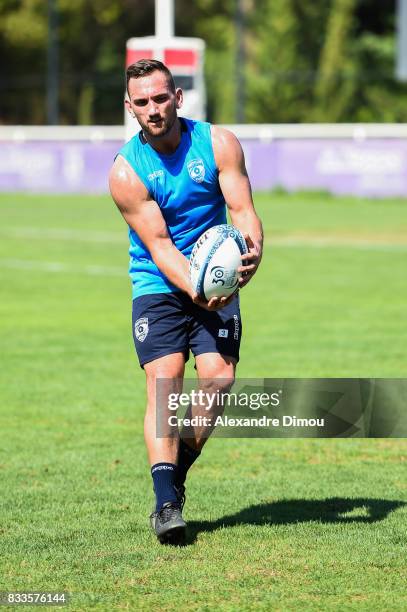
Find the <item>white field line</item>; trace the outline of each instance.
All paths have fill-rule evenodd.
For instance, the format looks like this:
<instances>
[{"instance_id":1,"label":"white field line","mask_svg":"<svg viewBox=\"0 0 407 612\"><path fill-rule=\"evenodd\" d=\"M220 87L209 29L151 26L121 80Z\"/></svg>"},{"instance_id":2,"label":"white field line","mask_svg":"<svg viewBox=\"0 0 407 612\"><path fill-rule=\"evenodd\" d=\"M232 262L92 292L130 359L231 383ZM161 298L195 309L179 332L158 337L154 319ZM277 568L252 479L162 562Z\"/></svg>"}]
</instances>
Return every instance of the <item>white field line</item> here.
<instances>
[{"instance_id":1,"label":"white field line","mask_svg":"<svg viewBox=\"0 0 407 612\"><path fill-rule=\"evenodd\" d=\"M103 276L124 277L126 274L126 267L93 265L73 265L60 262L56 262L22 259L0 259L0 268L23 270L30 270L38 272L82 274L94 276ZM344 242L334 241L331 242L326 239L316 239L308 240L300 239L278 238L280 239L267 240L266 243L269 246L292 248L334 248L338 247L350 249L365 250L388 252L407 252L407 244L379 243L370 243L366 241L348 241Z\"/></svg>"},{"instance_id":2,"label":"white field line","mask_svg":"<svg viewBox=\"0 0 407 612\"><path fill-rule=\"evenodd\" d=\"M313 248L317 249L330 248L340 248L361 250L384 251L398 251L402 252L407 251L407 242L392 242L374 238L364 238L358 239L343 237L334 237L336 236L324 237L313 236L307 237L276 237L264 240L267 246L303 248Z\"/></svg>"},{"instance_id":3,"label":"white field line","mask_svg":"<svg viewBox=\"0 0 407 612\"><path fill-rule=\"evenodd\" d=\"M94 230L81 230L58 228L16 227L18 228L8 228L0 229L0 236L7 238L23 239L46 240L71 241L84 242L109 243L121 243L126 245L127 237L125 228L123 232L98 231Z\"/></svg>"},{"instance_id":4,"label":"white field line","mask_svg":"<svg viewBox=\"0 0 407 612\"><path fill-rule=\"evenodd\" d=\"M39 272L56 273L61 273L82 274L94 276L103 276L126 277L126 267L102 266L94 265L76 266L59 262L11 259L0 259L0 268Z\"/></svg>"},{"instance_id":5,"label":"white field line","mask_svg":"<svg viewBox=\"0 0 407 612\"><path fill-rule=\"evenodd\" d=\"M285 236L276 236L265 239L265 245L269 246L303 248L350 248L359 250L388 251L399 251L403 252L407 250L407 241L397 239L393 241L386 237L376 236L356 238L351 236L317 235L304 236L289 235ZM60 228L13 227L0 229L0 237L29 240L46 240L71 241L89 243L115 243L127 246L127 239L125 231L121 232L89 230L64 229Z\"/></svg>"},{"instance_id":6,"label":"white field line","mask_svg":"<svg viewBox=\"0 0 407 612\"><path fill-rule=\"evenodd\" d=\"M27 239L69 241L127 244L126 232L119 232L88 230L80 230L59 228L13 227L0 229L0 236L19 239ZM265 243L270 246L316 247L314 248L327 247L382 248L400 249L404 250L407 246L407 238L405 242L391 241L382 237L378 236L356 238L348 236L320 236L316 235L304 236L289 235L285 236L277 236L266 239Z\"/></svg>"}]
</instances>

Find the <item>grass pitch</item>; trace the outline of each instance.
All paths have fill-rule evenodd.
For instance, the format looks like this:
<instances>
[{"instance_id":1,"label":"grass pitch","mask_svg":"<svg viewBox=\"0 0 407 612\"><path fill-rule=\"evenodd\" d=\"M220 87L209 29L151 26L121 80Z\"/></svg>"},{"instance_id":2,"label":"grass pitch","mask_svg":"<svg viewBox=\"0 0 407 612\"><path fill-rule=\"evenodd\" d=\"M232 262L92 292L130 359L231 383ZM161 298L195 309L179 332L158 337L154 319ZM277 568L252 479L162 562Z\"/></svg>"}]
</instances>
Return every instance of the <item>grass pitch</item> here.
<instances>
[{"instance_id":1,"label":"grass pitch","mask_svg":"<svg viewBox=\"0 0 407 612\"><path fill-rule=\"evenodd\" d=\"M0 392L2 497L0 507L0 591L70 591L70 609L221 610L406 610L407 479L406 472L407 443L403 440L211 440L189 475L185 515L190 527L188 545L179 549L160 546L146 524L152 503L151 485L143 443L144 375L137 365L131 338L130 288L127 276L127 243L125 226L108 197L2 195L0 238L1 387ZM407 377L407 201L369 201L316 194L258 194L255 200L266 230L265 257L257 276L241 295L245 331L238 374L245 377L287 377L294 376Z\"/></svg>"}]
</instances>

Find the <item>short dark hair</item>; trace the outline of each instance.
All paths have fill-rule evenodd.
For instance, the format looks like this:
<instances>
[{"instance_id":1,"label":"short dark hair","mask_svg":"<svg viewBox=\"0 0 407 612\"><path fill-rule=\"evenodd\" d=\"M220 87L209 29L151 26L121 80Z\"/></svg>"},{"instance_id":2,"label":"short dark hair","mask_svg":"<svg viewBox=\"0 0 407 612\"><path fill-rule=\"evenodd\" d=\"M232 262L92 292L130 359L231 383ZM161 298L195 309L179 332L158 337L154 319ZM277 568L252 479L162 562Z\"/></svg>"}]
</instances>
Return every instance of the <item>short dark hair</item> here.
<instances>
[{"instance_id":1,"label":"short dark hair","mask_svg":"<svg viewBox=\"0 0 407 612\"><path fill-rule=\"evenodd\" d=\"M150 59L142 59L128 66L126 72L126 81L127 93L128 91L128 85L131 78L138 78L146 76L156 71L160 71L166 74L171 91L175 93L176 89L173 77L170 71L161 61Z\"/></svg>"}]
</instances>

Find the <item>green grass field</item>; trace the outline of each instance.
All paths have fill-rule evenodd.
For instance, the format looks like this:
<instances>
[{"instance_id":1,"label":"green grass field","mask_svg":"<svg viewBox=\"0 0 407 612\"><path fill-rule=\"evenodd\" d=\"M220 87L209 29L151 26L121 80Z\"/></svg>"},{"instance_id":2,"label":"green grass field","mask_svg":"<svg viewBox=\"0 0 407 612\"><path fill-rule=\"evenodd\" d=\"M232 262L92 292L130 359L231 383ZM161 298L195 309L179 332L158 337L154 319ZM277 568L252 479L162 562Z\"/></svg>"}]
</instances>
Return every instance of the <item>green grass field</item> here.
<instances>
[{"instance_id":1,"label":"green grass field","mask_svg":"<svg viewBox=\"0 0 407 612\"><path fill-rule=\"evenodd\" d=\"M145 397L143 373L138 366L132 344L126 227L108 197L0 195L0 251L1 303L0 471L2 486L0 509L0 590L70 591L70 610L367 610L406 610L407 441L394 439L278 440L212 439L189 475L185 515L190 527L187 547L171 548L158 545L146 522L153 499L142 434ZM265 256L257 276L241 295L244 335L239 372L240 377L407 377L407 200L368 201L317 194L257 194L256 205L265 225Z\"/></svg>"}]
</instances>

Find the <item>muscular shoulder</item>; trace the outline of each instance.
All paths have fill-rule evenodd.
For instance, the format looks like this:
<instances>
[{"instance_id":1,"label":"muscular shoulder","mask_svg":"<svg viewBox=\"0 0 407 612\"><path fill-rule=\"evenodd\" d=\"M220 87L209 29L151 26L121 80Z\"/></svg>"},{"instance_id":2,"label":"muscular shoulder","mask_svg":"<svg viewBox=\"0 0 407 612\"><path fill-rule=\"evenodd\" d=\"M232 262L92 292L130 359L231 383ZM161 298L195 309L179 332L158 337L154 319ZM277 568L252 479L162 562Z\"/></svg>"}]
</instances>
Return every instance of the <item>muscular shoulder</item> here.
<instances>
[{"instance_id":1,"label":"muscular shoulder","mask_svg":"<svg viewBox=\"0 0 407 612\"><path fill-rule=\"evenodd\" d=\"M120 155L118 155L109 173L109 185L112 196L117 204L123 204L129 200L147 200L149 196L147 189L128 162Z\"/></svg>"},{"instance_id":2,"label":"muscular shoulder","mask_svg":"<svg viewBox=\"0 0 407 612\"><path fill-rule=\"evenodd\" d=\"M243 161L243 153L241 145L236 136L229 130L219 126L211 125L211 132L212 142L216 165L219 170L231 165L235 165L240 166Z\"/></svg>"}]
</instances>

